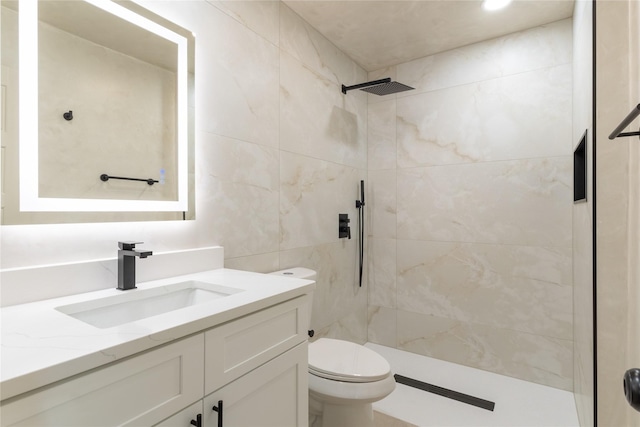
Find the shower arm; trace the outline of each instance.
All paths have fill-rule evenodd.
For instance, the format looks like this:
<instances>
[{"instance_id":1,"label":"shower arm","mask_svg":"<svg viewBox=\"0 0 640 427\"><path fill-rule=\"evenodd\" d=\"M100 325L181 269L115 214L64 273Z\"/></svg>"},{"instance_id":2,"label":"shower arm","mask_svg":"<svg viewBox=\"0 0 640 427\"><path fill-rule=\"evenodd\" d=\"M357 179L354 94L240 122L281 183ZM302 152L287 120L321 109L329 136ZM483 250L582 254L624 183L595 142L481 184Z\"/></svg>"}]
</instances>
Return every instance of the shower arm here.
<instances>
[{"instance_id":1,"label":"shower arm","mask_svg":"<svg viewBox=\"0 0 640 427\"><path fill-rule=\"evenodd\" d=\"M391 78L385 78L383 79L377 80L350 86L346 86L342 83L342 93L345 94L349 91L351 90L360 89L367 87L379 85L389 83L391 82Z\"/></svg>"}]
</instances>

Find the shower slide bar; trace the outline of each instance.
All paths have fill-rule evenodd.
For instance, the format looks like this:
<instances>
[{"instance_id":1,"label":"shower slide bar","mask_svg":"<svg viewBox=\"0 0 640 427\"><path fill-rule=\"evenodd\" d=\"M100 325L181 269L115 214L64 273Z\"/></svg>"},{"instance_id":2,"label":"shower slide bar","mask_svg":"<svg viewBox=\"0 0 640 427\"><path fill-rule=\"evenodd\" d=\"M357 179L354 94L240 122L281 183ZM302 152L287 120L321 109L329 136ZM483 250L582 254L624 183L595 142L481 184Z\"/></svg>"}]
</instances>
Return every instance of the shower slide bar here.
<instances>
[{"instance_id":1,"label":"shower slide bar","mask_svg":"<svg viewBox=\"0 0 640 427\"><path fill-rule=\"evenodd\" d=\"M608 138L612 140L619 137L640 136L640 130L636 132L621 132L640 115L640 104L638 104L622 121L613 131Z\"/></svg>"},{"instance_id":2,"label":"shower slide bar","mask_svg":"<svg viewBox=\"0 0 640 427\"><path fill-rule=\"evenodd\" d=\"M155 183L161 182L160 181L152 179L153 178L144 179L146 178L135 178L125 177L111 176L107 174L100 174L100 179L105 182L111 179L125 180L136 181L146 182L146 183L151 186Z\"/></svg>"}]
</instances>

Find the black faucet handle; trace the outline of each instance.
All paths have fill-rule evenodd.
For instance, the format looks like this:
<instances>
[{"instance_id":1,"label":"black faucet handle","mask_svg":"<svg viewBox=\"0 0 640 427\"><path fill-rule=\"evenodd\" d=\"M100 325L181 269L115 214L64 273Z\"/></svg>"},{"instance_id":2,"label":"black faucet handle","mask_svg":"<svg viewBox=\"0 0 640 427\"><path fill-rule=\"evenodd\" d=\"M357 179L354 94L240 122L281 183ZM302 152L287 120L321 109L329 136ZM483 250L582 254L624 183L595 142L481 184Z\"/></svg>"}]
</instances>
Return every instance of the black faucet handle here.
<instances>
[{"instance_id":1,"label":"black faucet handle","mask_svg":"<svg viewBox=\"0 0 640 427\"><path fill-rule=\"evenodd\" d=\"M135 245L139 244L143 244L144 242L127 241L125 242L118 242L118 245L119 249L124 250L131 250L135 249Z\"/></svg>"}]
</instances>

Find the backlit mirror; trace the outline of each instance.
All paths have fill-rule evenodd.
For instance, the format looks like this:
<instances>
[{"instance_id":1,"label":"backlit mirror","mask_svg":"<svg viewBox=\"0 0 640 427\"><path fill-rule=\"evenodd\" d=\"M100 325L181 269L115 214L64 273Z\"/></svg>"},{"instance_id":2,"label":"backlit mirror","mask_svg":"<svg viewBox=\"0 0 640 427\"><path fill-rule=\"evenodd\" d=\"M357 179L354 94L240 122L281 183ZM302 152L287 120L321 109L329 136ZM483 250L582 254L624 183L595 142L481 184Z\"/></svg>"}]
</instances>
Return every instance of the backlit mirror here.
<instances>
[{"instance_id":1,"label":"backlit mirror","mask_svg":"<svg viewBox=\"0 0 640 427\"><path fill-rule=\"evenodd\" d=\"M194 208L193 177L193 72L194 38L190 32L154 14L134 3L105 0L22 0L2 2L2 179L2 224L193 219Z\"/></svg>"}]
</instances>

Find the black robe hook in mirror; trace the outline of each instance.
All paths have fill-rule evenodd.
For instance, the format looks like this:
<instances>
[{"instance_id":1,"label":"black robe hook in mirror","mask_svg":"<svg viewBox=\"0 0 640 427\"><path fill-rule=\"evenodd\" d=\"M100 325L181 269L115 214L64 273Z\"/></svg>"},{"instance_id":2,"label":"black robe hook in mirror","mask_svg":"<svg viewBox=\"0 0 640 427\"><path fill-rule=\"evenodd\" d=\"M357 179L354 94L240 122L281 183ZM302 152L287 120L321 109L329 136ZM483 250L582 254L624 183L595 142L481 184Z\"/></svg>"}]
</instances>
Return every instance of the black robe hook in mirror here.
<instances>
[{"instance_id":1,"label":"black robe hook in mirror","mask_svg":"<svg viewBox=\"0 0 640 427\"><path fill-rule=\"evenodd\" d=\"M67 112L63 113L63 118L68 121L74 120L73 119L73 114L71 110L70 110Z\"/></svg>"}]
</instances>

